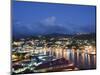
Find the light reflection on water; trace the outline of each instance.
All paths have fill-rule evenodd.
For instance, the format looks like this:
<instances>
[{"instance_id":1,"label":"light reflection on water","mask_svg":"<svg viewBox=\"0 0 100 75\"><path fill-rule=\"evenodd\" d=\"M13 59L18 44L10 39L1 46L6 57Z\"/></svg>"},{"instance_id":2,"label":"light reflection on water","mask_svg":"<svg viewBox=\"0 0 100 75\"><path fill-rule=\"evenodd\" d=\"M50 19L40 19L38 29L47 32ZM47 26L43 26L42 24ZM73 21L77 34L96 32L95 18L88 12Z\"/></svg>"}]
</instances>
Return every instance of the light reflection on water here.
<instances>
[{"instance_id":1,"label":"light reflection on water","mask_svg":"<svg viewBox=\"0 0 100 75\"><path fill-rule=\"evenodd\" d=\"M43 54L45 55L46 53L47 56L51 55L58 59L58 58L62 58L63 57L68 60L74 63L76 67L80 69L80 70L84 69L82 70L86 69L84 70L89 69L95 69L96 67L96 54L88 54L87 50L82 50L84 51L77 49L78 50L71 49L67 49L69 48L65 49L61 48L62 47L54 48L50 47L52 48L43 49Z\"/></svg>"},{"instance_id":2,"label":"light reflection on water","mask_svg":"<svg viewBox=\"0 0 100 75\"><path fill-rule=\"evenodd\" d=\"M78 52L73 51L69 49L67 50L66 51L66 59L67 59L73 62L77 68L78 67L80 69L95 69L96 67L96 55L90 55L86 53L82 53L77 51Z\"/></svg>"}]
</instances>

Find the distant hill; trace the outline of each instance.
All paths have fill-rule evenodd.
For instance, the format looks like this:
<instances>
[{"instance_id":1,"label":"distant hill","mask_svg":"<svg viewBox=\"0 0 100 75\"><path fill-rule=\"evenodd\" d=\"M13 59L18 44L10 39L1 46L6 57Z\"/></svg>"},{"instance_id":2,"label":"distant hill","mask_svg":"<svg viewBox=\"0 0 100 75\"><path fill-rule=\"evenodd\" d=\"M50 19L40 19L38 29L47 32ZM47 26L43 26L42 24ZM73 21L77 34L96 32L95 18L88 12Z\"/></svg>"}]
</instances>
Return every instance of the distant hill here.
<instances>
[{"instance_id":1,"label":"distant hill","mask_svg":"<svg viewBox=\"0 0 100 75\"><path fill-rule=\"evenodd\" d=\"M66 34L54 33L50 34L47 34L42 36L51 38L52 37L56 38L59 37L57 38L66 37L72 37L72 35Z\"/></svg>"},{"instance_id":2,"label":"distant hill","mask_svg":"<svg viewBox=\"0 0 100 75\"><path fill-rule=\"evenodd\" d=\"M90 34L86 34L74 35L73 38L76 39L96 39L96 33L92 33Z\"/></svg>"},{"instance_id":3,"label":"distant hill","mask_svg":"<svg viewBox=\"0 0 100 75\"><path fill-rule=\"evenodd\" d=\"M50 34L43 34L45 35L41 34L43 35L39 34L41 35L30 36L23 38L27 40L28 37L28 40L33 38L34 39L38 39L43 38L43 39L56 38L54 39L59 38L65 38L63 37L67 38L80 39L84 39L82 40L89 39L94 39L95 41L96 37L96 34L95 33L85 34L63 34L57 33L54 33ZM20 40L22 38L13 38L13 40Z\"/></svg>"}]
</instances>

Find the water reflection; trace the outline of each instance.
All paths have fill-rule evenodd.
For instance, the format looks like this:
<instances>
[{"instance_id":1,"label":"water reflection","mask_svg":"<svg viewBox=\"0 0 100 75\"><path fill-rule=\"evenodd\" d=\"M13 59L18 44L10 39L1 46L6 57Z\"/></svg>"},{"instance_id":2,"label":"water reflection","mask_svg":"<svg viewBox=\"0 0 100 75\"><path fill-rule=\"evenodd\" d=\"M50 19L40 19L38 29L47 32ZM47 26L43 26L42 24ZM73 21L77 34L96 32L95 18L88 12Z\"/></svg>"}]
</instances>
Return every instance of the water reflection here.
<instances>
[{"instance_id":1,"label":"water reflection","mask_svg":"<svg viewBox=\"0 0 100 75\"><path fill-rule=\"evenodd\" d=\"M95 69L96 67L96 55L94 54L90 54L79 52L78 50L76 51L72 51L74 50L67 49L66 52L66 59L70 60L71 61L80 69Z\"/></svg>"},{"instance_id":2,"label":"water reflection","mask_svg":"<svg viewBox=\"0 0 100 75\"><path fill-rule=\"evenodd\" d=\"M47 55L51 55L57 57L55 58L59 58L63 57L67 59L68 60L72 61L75 65L77 67L80 69L95 69L96 67L96 54L92 52L95 52L95 48L94 50L91 46L85 46L87 47L82 49L84 50L76 49L77 50L73 49L63 48L64 47L56 46L58 47L52 47L48 48L46 47L43 49L43 53Z\"/></svg>"}]
</instances>

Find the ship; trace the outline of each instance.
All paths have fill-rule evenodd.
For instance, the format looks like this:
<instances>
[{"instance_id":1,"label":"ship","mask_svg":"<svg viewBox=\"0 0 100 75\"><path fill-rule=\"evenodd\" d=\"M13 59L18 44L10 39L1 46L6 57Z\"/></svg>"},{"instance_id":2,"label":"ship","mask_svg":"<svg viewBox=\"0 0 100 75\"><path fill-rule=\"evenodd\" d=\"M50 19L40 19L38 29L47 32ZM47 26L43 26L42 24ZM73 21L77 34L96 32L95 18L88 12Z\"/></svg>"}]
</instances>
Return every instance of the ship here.
<instances>
[{"instance_id":1,"label":"ship","mask_svg":"<svg viewBox=\"0 0 100 75\"><path fill-rule=\"evenodd\" d=\"M66 70L74 70L75 69L75 65L70 61L64 58L60 58L58 59L57 59L43 63L37 66L34 70L34 72L54 72Z\"/></svg>"}]
</instances>

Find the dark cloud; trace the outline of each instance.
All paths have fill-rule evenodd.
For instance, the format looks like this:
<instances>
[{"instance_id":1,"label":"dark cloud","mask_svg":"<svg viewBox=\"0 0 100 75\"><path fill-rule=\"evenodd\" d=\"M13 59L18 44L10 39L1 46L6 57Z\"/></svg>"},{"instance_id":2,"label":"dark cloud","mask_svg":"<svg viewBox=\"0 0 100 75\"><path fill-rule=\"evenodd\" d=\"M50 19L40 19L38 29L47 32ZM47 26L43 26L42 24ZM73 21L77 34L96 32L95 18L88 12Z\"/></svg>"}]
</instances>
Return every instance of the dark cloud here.
<instances>
[{"instance_id":1,"label":"dark cloud","mask_svg":"<svg viewBox=\"0 0 100 75\"><path fill-rule=\"evenodd\" d=\"M13 32L15 37L24 36L30 36L34 35L47 34L55 33L59 33L66 34L64 33L68 34L66 33L71 33L86 32L92 32L93 29L96 29L88 25L87 26L85 25L76 25L72 23L68 22L64 23L66 24L62 24L59 22L60 23L56 23L57 19L55 16L51 16L46 18L45 18L38 22L31 24L26 24L19 21L15 22L17 21L14 22L13 27Z\"/></svg>"}]
</instances>

